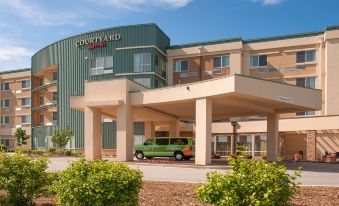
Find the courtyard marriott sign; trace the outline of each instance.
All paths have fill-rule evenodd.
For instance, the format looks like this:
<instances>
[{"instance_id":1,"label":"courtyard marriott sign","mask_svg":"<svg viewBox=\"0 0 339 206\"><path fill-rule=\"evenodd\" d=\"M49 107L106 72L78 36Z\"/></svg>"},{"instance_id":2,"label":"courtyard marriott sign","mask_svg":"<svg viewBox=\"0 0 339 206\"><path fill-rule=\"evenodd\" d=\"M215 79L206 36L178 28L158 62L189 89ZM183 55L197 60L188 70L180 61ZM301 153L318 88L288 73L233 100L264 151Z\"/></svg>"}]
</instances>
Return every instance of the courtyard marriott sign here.
<instances>
[{"instance_id":1,"label":"courtyard marriott sign","mask_svg":"<svg viewBox=\"0 0 339 206\"><path fill-rule=\"evenodd\" d=\"M102 36L98 37L94 37L85 39L78 40L75 45L78 47L85 45L88 45L88 49L92 49L101 48L107 47L107 42L113 41L117 41L121 39L121 35L119 34L114 34L110 35Z\"/></svg>"}]
</instances>

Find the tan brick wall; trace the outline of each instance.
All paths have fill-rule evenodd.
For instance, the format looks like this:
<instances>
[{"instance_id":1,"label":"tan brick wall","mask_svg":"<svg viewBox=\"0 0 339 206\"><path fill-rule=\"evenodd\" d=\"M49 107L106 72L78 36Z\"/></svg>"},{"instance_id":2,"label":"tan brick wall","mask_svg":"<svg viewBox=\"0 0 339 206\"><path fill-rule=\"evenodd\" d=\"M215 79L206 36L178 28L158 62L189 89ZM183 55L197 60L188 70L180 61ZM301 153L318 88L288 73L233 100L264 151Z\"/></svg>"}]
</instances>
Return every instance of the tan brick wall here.
<instances>
[{"instance_id":1,"label":"tan brick wall","mask_svg":"<svg viewBox=\"0 0 339 206\"><path fill-rule=\"evenodd\" d=\"M316 159L316 131L307 131L307 135L306 133L307 139L307 153L306 160L311 161L315 161Z\"/></svg>"}]
</instances>

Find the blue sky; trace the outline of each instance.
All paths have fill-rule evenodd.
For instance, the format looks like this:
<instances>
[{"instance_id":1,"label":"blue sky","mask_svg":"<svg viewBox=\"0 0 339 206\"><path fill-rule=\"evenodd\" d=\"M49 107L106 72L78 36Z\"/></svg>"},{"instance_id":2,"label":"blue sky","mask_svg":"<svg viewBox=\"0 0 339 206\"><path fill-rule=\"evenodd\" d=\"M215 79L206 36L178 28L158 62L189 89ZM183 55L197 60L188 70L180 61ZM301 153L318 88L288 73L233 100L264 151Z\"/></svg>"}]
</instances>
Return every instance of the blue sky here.
<instances>
[{"instance_id":1,"label":"blue sky","mask_svg":"<svg viewBox=\"0 0 339 206\"><path fill-rule=\"evenodd\" d=\"M172 44L178 44L237 37L241 37L245 39L304 32L323 30L325 26L339 24L339 0L0 0L0 71L26 67L30 67L30 57L41 48L53 42L71 35L96 29L129 24L149 23L153 22L158 24L171 39Z\"/></svg>"}]
</instances>

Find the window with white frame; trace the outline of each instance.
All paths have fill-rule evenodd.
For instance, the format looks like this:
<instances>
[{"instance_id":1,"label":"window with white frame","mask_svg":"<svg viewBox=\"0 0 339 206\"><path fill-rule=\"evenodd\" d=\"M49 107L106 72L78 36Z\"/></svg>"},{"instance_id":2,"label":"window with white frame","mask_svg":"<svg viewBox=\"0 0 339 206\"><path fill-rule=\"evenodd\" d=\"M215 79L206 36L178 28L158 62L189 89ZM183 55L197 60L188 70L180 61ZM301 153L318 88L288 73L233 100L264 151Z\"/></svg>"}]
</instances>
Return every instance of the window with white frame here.
<instances>
[{"instance_id":1,"label":"window with white frame","mask_svg":"<svg viewBox=\"0 0 339 206\"><path fill-rule=\"evenodd\" d=\"M10 103L10 100L8 99L2 99L1 102L1 108L8 108Z\"/></svg>"},{"instance_id":2,"label":"window with white frame","mask_svg":"<svg viewBox=\"0 0 339 206\"><path fill-rule=\"evenodd\" d=\"M296 85L300 87L311 88L315 89L316 87L315 80L317 79L314 77L303 77L301 78L297 78L296 81ZM306 112L298 112L297 111L296 116L313 116L315 115L315 111L308 111Z\"/></svg>"},{"instance_id":3,"label":"window with white frame","mask_svg":"<svg viewBox=\"0 0 339 206\"><path fill-rule=\"evenodd\" d=\"M150 72L151 70L151 53L136 53L138 54L134 54L133 61L133 71L136 72Z\"/></svg>"},{"instance_id":4,"label":"window with white frame","mask_svg":"<svg viewBox=\"0 0 339 206\"><path fill-rule=\"evenodd\" d=\"M9 82L5 82L1 83L1 91L8 91L9 89Z\"/></svg>"},{"instance_id":5,"label":"window with white frame","mask_svg":"<svg viewBox=\"0 0 339 206\"><path fill-rule=\"evenodd\" d=\"M57 72L53 72L53 81L57 81L58 77L58 73Z\"/></svg>"},{"instance_id":6,"label":"window with white frame","mask_svg":"<svg viewBox=\"0 0 339 206\"><path fill-rule=\"evenodd\" d=\"M0 143L1 145L5 145L6 147L10 147L10 139L0 139Z\"/></svg>"},{"instance_id":7,"label":"window with white frame","mask_svg":"<svg viewBox=\"0 0 339 206\"><path fill-rule=\"evenodd\" d=\"M53 102L55 102L56 103L58 99L58 93L57 92L53 92Z\"/></svg>"},{"instance_id":8,"label":"window with white frame","mask_svg":"<svg viewBox=\"0 0 339 206\"><path fill-rule=\"evenodd\" d=\"M30 88L30 80L22 80L22 89Z\"/></svg>"},{"instance_id":9,"label":"window with white frame","mask_svg":"<svg viewBox=\"0 0 339 206\"><path fill-rule=\"evenodd\" d=\"M89 75L92 76L105 74L109 73L113 73L113 56L108 56L104 57L99 57L90 59L90 64Z\"/></svg>"},{"instance_id":10,"label":"window with white frame","mask_svg":"<svg viewBox=\"0 0 339 206\"><path fill-rule=\"evenodd\" d=\"M39 103L40 105L44 105L44 95L40 95L39 98Z\"/></svg>"},{"instance_id":11,"label":"window with white frame","mask_svg":"<svg viewBox=\"0 0 339 206\"><path fill-rule=\"evenodd\" d=\"M314 62L316 59L316 50L310 50L306 51L300 51L296 53L296 62L299 63Z\"/></svg>"},{"instance_id":12,"label":"window with white frame","mask_svg":"<svg viewBox=\"0 0 339 206\"><path fill-rule=\"evenodd\" d=\"M254 55L250 56L250 67L254 68L257 67L263 67L267 66L267 55Z\"/></svg>"},{"instance_id":13,"label":"window with white frame","mask_svg":"<svg viewBox=\"0 0 339 206\"><path fill-rule=\"evenodd\" d=\"M22 98L21 101L21 106L30 106L30 98L28 97L26 98Z\"/></svg>"},{"instance_id":14,"label":"window with white frame","mask_svg":"<svg viewBox=\"0 0 339 206\"><path fill-rule=\"evenodd\" d=\"M149 78L134 78L134 81L146 87L147 88L151 88L151 79Z\"/></svg>"},{"instance_id":15,"label":"window with white frame","mask_svg":"<svg viewBox=\"0 0 339 206\"><path fill-rule=\"evenodd\" d=\"M53 122L56 122L58 119L58 113L57 112L53 112Z\"/></svg>"},{"instance_id":16,"label":"window with white frame","mask_svg":"<svg viewBox=\"0 0 339 206\"><path fill-rule=\"evenodd\" d=\"M221 56L215 56L213 59L213 67L216 68L222 68L229 67L229 55L225 55Z\"/></svg>"},{"instance_id":17,"label":"window with white frame","mask_svg":"<svg viewBox=\"0 0 339 206\"><path fill-rule=\"evenodd\" d=\"M316 88L315 81L315 77L304 77L300 78L296 78L296 86L302 87L315 89Z\"/></svg>"},{"instance_id":18,"label":"window with white frame","mask_svg":"<svg viewBox=\"0 0 339 206\"><path fill-rule=\"evenodd\" d=\"M29 124L31 121L31 116L29 115L23 115L25 116L21 116L21 123L24 124Z\"/></svg>"},{"instance_id":19,"label":"window with white frame","mask_svg":"<svg viewBox=\"0 0 339 206\"><path fill-rule=\"evenodd\" d=\"M1 122L1 124L4 125L8 125L9 123L9 116L1 116L1 120L0 118Z\"/></svg>"},{"instance_id":20,"label":"window with white frame","mask_svg":"<svg viewBox=\"0 0 339 206\"><path fill-rule=\"evenodd\" d=\"M42 125L44 124L44 115L45 114L41 113L39 115L39 124Z\"/></svg>"},{"instance_id":21,"label":"window with white frame","mask_svg":"<svg viewBox=\"0 0 339 206\"><path fill-rule=\"evenodd\" d=\"M43 86L44 84L44 77L40 77L39 80L39 86Z\"/></svg>"},{"instance_id":22,"label":"window with white frame","mask_svg":"<svg viewBox=\"0 0 339 206\"><path fill-rule=\"evenodd\" d=\"M177 60L175 63L175 71L177 72L188 71L189 69L189 61L187 60Z\"/></svg>"}]
</instances>

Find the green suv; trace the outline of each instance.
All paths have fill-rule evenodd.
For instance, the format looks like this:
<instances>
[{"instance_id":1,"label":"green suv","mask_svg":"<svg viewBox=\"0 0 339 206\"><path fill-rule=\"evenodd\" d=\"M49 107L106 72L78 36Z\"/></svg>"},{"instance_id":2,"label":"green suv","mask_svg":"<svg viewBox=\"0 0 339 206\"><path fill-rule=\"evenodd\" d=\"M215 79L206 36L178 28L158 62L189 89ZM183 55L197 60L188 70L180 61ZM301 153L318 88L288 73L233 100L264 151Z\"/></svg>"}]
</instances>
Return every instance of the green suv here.
<instances>
[{"instance_id":1,"label":"green suv","mask_svg":"<svg viewBox=\"0 0 339 206\"><path fill-rule=\"evenodd\" d=\"M134 148L136 158L140 160L145 158L150 159L154 157L173 157L177 160L188 160L192 158L193 157L193 153L194 143L192 138L186 138L182 137L178 138L174 137L160 137L156 138L153 138L146 141L145 141L143 145L135 145Z\"/></svg>"}]
</instances>

